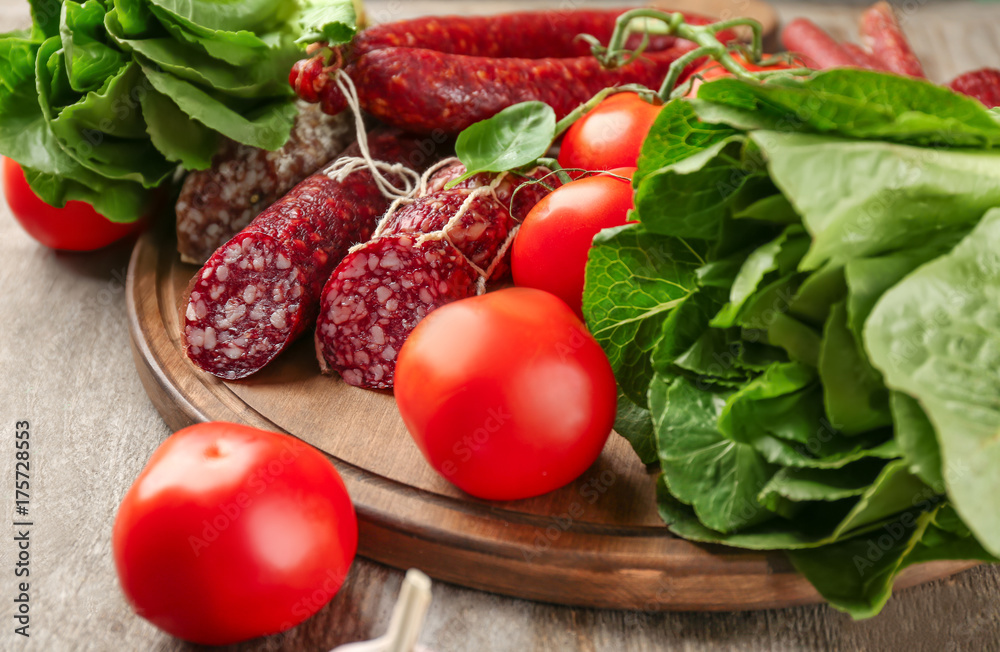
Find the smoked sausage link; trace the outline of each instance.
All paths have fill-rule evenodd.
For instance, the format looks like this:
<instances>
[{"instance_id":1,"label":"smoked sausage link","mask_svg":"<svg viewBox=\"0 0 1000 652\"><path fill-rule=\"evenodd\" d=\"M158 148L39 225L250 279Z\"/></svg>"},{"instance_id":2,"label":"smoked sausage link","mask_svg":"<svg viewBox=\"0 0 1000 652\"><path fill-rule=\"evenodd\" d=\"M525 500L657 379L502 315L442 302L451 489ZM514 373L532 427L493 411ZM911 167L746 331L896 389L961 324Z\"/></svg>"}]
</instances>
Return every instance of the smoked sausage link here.
<instances>
[{"instance_id":1,"label":"smoked sausage link","mask_svg":"<svg viewBox=\"0 0 1000 652\"><path fill-rule=\"evenodd\" d=\"M389 236L371 241L347 256L338 267L324 291L321 315L317 325L316 339L321 369L336 369L348 384L368 388L384 389L392 387L397 354L411 331L423 318L437 307L475 295L476 273L455 248L445 241L436 239L420 242L415 234Z\"/></svg>"},{"instance_id":2,"label":"smoked sausage link","mask_svg":"<svg viewBox=\"0 0 1000 652\"><path fill-rule=\"evenodd\" d=\"M230 381L248 376L263 368L311 325L318 309L320 291L332 271L355 242L368 240L389 203L364 167L337 181L322 172L312 175L260 215L250 225L214 253L193 280L185 312L183 339L188 357L201 369ZM372 158L390 163L400 163L417 170L426 168L433 160L428 154L429 140L382 127L369 133L368 138ZM357 144L344 151L343 156L358 156ZM392 174L386 176L396 183L400 182Z\"/></svg>"},{"instance_id":3,"label":"smoked sausage link","mask_svg":"<svg viewBox=\"0 0 1000 652\"><path fill-rule=\"evenodd\" d=\"M360 106L382 121L420 134L438 129L453 134L518 102L537 100L551 105L560 119L603 88L633 83L657 89L678 57L695 48L694 43L668 36L652 36L644 53L634 61L615 69L606 69L590 53L585 42L576 38L580 34L590 34L607 43L617 17L626 10L532 12L486 17L450 17L398 22L372 28L358 35L346 55L338 50L337 65L328 68L325 53L294 65L289 81L303 100L320 102L325 112L335 114L346 109L346 101L334 78L341 64L357 88ZM687 22L707 25L709 19L688 14ZM631 48L640 45L638 36L629 41ZM730 40L731 32L719 36Z\"/></svg>"},{"instance_id":4,"label":"smoked sausage link","mask_svg":"<svg viewBox=\"0 0 1000 652\"><path fill-rule=\"evenodd\" d=\"M854 56L823 29L808 19L800 18L792 21L787 25L782 33L782 41L789 52L802 57L809 67L820 70L832 68L853 67L859 65Z\"/></svg>"},{"instance_id":5,"label":"smoked sausage link","mask_svg":"<svg viewBox=\"0 0 1000 652\"><path fill-rule=\"evenodd\" d=\"M893 8L887 2L881 1L866 10L861 17L860 29L863 40L871 51L873 57L881 69L897 74L920 78L926 77L922 65L912 49L896 18Z\"/></svg>"}]
</instances>

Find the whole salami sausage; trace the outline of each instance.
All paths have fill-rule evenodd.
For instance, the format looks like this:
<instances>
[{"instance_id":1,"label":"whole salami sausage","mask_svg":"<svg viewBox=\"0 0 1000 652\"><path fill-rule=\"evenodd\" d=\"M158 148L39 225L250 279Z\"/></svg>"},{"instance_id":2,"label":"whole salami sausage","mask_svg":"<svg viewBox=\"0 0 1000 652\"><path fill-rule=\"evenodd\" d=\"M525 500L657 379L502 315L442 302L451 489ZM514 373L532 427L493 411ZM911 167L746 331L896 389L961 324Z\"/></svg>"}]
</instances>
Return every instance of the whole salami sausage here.
<instances>
[{"instance_id":1,"label":"whole salami sausage","mask_svg":"<svg viewBox=\"0 0 1000 652\"><path fill-rule=\"evenodd\" d=\"M249 226L215 252L193 280L185 313L183 338L188 356L199 368L225 379L241 379L261 369L307 329L316 315L321 288L352 244L369 238L389 203L366 168L357 169L337 181L323 172L312 175L260 215ZM367 135L372 158L389 163L401 163L413 169L424 169L433 159L428 156L429 140L382 127ZM357 143L344 152L342 156L358 156ZM400 180L390 173L387 177L396 184Z\"/></svg>"},{"instance_id":2,"label":"whole salami sausage","mask_svg":"<svg viewBox=\"0 0 1000 652\"><path fill-rule=\"evenodd\" d=\"M528 181L546 178L548 171L540 167L523 178L507 173L502 175L480 174L449 190L439 189L465 171L462 166L443 169L428 182L430 192L383 218L375 238L346 257L335 270L323 290L316 332L317 356L324 371L336 370L348 384L385 390L393 385L396 355L415 325L436 307L476 294L479 283L506 273L505 248L517 223L508 207L514 205L514 215L523 216L530 208L529 203L543 197L552 186ZM506 206L501 197L508 198Z\"/></svg>"},{"instance_id":3,"label":"whole salami sausage","mask_svg":"<svg viewBox=\"0 0 1000 652\"><path fill-rule=\"evenodd\" d=\"M894 11L887 2L881 1L866 10L861 17L860 29L862 37L881 69L897 74L921 78L926 77L922 65L912 49L896 18Z\"/></svg>"},{"instance_id":4,"label":"whole salami sausage","mask_svg":"<svg viewBox=\"0 0 1000 652\"><path fill-rule=\"evenodd\" d=\"M587 33L605 44L611 39L616 19L627 9L606 9L604 10L544 11L511 13L498 16L432 16L372 26L358 34L351 46L352 57L358 57L371 51L392 47L404 47L428 49L446 53L480 57L533 59L590 56L590 46L578 35ZM650 35L648 50L663 50L675 45L677 38L667 35ZM628 43L633 46L639 44L637 39Z\"/></svg>"},{"instance_id":5,"label":"whole salami sausage","mask_svg":"<svg viewBox=\"0 0 1000 652\"><path fill-rule=\"evenodd\" d=\"M633 83L658 88L675 59L696 47L693 43L670 37L654 37L641 57L617 69L607 69L574 37L583 33L610 37L616 17L626 10L595 12L534 12L473 19L453 17L396 23L376 28L376 33L361 32L347 56L338 51L335 56L344 60L328 67L325 54L296 63L289 80L302 99L320 103L327 113L338 113L346 107L346 99L333 77L345 62L344 71L354 81L362 107L380 120L412 131L425 133L438 128L453 134L518 102L537 100L551 105L560 119L603 88ZM707 24L709 19L687 15L688 23Z\"/></svg>"},{"instance_id":6,"label":"whole salami sausage","mask_svg":"<svg viewBox=\"0 0 1000 652\"><path fill-rule=\"evenodd\" d=\"M176 227L179 254L185 262L203 264L214 251L249 224L252 219L348 146L353 138L354 124L349 114L329 116L310 104L300 103L300 114L296 119L288 142L281 149L271 152L225 139L210 169L189 173L185 179L176 207L177 220Z\"/></svg>"},{"instance_id":7,"label":"whole salami sausage","mask_svg":"<svg viewBox=\"0 0 1000 652\"><path fill-rule=\"evenodd\" d=\"M875 70L882 70L881 66L877 63L871 53L855 43L845 42L840 45L854 60L856 66L864 69Z\"/></svg>"},{"instance_id":8,"label":"whole salami sausage","mask_svg":"<svg viewBox=\"0 0 1000 652\"><path fill-rule=\"evenodd\" d=\"M966 73L953 80L948 86L953 90L974 98L991 108L1000 107L1000 70L988 68L978 70Z\"/></svg>"},{"instance_id":9,"label":"whole salami sausage","mask_svg":"<svg viewBox=\"0 0 1000 652\"><path fill-rule=\"evenodd\" d=\"M782 40L788 51L800 56L814 69L822 69L846 67L853 67L858 65L855 57L824 30L808 19L800 18L792 21L787 25L782 33Z\"/></svg>"}]
</instances>

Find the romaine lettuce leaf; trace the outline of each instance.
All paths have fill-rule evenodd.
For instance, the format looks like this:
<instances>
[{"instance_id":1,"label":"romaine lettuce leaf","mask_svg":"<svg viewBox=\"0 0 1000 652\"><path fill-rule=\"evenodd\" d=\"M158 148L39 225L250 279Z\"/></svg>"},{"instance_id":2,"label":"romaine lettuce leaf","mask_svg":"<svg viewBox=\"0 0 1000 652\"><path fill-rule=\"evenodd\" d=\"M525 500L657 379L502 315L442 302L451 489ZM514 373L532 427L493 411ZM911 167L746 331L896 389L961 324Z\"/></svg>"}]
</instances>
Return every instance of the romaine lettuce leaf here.
<instances>
[{"instance_id":1,"label":"romaine lettuce leaf","mask_svg":"<svg viewBox=\"0 0 1000 652\"><path fill-rule=\"evenodd\" d=\"M711 122L723 122L735 128L834 134L857 139L880 140L926 146L982 148L1000 146L1000 125L983 105L976 100L925 80L856 69L830 69L808 77L776 76L762 84L750 84L731 78L724 78L704 84L699 88L698 101L693 106L701 119Z\"/></svg>"},{"instance_id":2,"label":"romaine lettuce leaf","mask_svg":"<svg viewBox=\"0 0 1000 652\"><path fill-rule=\"evenodd\" d=\"M802 217L805 226L813 238L813 244L802 262L802 269L813 270L831 260L839 263L924 245L928 239L945 231L968 227L976 223L988 209L1000 205L1000 150L929 150L925 148L874 141L860 141L835 137L765 131L753 133L751 137L766 154L770 176Z\"/></svg>"},{"instance_id":3,"label":"romaine lettuce leaf","mask_svg":"<svg viewBox=\"0 0 1000 652\"><path fill-rule=\"evenodd\" d=\"M874 365L883 372L887 386L918 400L938 435L945 484L954 507L985 548L995 555L1000 553L1000 512L996 500L1000 493L1000 398L1000 284L1000 208L990 211L954 250L920 267L887 292L876 305L864 328L865 344Z\"/></svg>"}]
</instances>

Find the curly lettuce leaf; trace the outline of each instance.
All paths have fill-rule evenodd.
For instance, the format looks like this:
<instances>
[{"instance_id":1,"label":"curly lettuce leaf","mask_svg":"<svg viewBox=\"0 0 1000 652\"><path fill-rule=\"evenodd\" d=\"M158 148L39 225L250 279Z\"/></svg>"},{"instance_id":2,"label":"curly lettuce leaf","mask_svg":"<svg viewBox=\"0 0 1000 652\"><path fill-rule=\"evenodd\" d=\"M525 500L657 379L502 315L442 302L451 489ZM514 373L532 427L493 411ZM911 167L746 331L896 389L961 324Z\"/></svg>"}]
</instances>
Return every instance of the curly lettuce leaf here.
<instances>
[{"instance_id":1,"label":"curly lettuce leaf","mask_svg":"<svg viewBox=\"0 0 1000 652\"><path fill-rule=\"evenodd\" d=\"M589 328L606 353L621 387L629 399L641 407L647 406L646 391L653 374L650 353L660 337L664 321L672 309L679 305L697 289L696 271L704 262L700 253L683 240L646 233L640 225L633 224L603 231L596 236L587 264L583 309Z\"/></svg>"},{"instance_id":2,"label":"curly lettuce leaf","mask_svg":"<svg viewBox=\"0 0 1000 652\"><path fill-rule=\"evenodd\" d=\"M289 97L295 95L287 82L287 72L301 54L292 50L283 56L274 56L266 58L253 65L233 65L222 60L206 56L203 48L171 38L128 39L116 13L112 12L107 15L106 23L108 32L125 51L138 53L148 61L157 65L161 71L204 87L217 90L238 98L272 98Z\"/></svg>"},{"instance_id":3,"label":"curly lettuce leaf","mask_svg":"<svg viewBox=\"0 0 1000 652\"><path fill-rule=\"evenodd\" d=\"M107 45L104 24L106 8L99 0L88 0L84 3L64 2L60 23L60 37L64 49L69 82L73 90L82 93L98 89L126 63L126 55L120 51Z\"/></svg>"},{"instance_id":4,"label":"curly lettuce leaf","mask_svg":"<svg viewBox=\"0 0 1000 652\"><path fill-rule=\"evenodd\" d=\"M192 170L208 169L217 150L218 134L190 117L179 108L169 97L151 88L141 99L142 112L146 122L148 134L153 144L167 160L179 163L186 169Z\"/></svg>"},{"instance_id":5,"label":"curly lettuce leaf","mask_svg":"<svg viewBox=\"0 0 1000 652\"><path fill-rule=\"evenodd\" d=\"M229 138L251 146L269 150L279 149L287 140L291 131L297 111L295 104L282 100L269 102L249 112L243 113L234 110L197 86L174 76L157 70L154 64L138 56L142 70L155 90L169 97L185 113L195 120Z\"/></svg>"},{"instance_id":6,"label":"curly lettuce leaf","mask_svg":"<svg viewBox=\"0 0 1000 652\"><path fill-rule=\"evenodd\" d=\"M353 2L329 2L329 0L301 0L301 7L299 13L294 19L301 34L296 43L306 44L323 41L329 45L350 42L357 30L357 20L356 9Z\"/></svg>"}]
</instances>

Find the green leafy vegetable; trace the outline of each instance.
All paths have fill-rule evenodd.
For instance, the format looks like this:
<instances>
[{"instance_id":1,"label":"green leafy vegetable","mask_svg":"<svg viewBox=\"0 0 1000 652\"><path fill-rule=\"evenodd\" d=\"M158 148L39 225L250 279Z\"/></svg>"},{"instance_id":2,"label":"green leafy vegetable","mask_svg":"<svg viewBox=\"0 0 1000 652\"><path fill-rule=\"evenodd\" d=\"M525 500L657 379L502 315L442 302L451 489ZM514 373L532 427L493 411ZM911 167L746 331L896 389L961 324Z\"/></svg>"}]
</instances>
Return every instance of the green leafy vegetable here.
<instances>
[{"instance_id":1,"label":"green leafy vegetable","mask_svg":"<svg viewBox=\"0 0 1000 652\"><path fill-rule=\"evenodd\" d=\"M543 102L531 101L510 106L492 117L471 125L460 134L456 142L456 154L468 170L466 174L451 182L450 186L481 172L500 172L531 164L546 153L555 137L556 117L554 110Z\"/></svg>"},{"instance_id":2,"label":"green leafy vegetable","mask_svg":"<svg viewBox=\"0 0 1000 652\"><path fill-rule=\"evenodd\" d=\"M939 493L945 493L945 486L942 474L941 451L934 428L917 401L900 392L892 392L890 402L896 437L904 457L910 465L910 470Z\"/></svg>"},{"instance_id":3,"label":"green leafy vegetable","mask_svg":"<svg viewBox=\"0 0 1000 652\"><path fill-rule=\"evenodd\" d=\"M656 430L660 461L664 479L672 494L685 503L691 504L700 521L710 528L723 533L754 525L771 518L775 515L762 507L755 496L777 470L769 464L750 446L729 440L718 431L717 422L725 404L725 397L700 391L685 379L679 378L669 382L657 375L650 385L649 400Z\"/></svg>"},{"instance_id":4,"label":"green leafy vegetable","mask_svg":"<svg viewBox=\"0 0 1000 652\"><path fill-rule=\"evenodd\" d=\"M1000 514L992 500L1000 491L1000 474L996 473L1000 459L1000 378L996 373L1000 353L1000 209L990 211L961 243L951 252L922 266L884 294L866 323L865 342L875 366L883 372L888 386L917 399L935 429L940 446L944 481L956 510L988 551L1000 554Z\"/></svg>"},{"instance_id":5,"label":"green leafy vegetable","mask_svg":"<svg viewBox=\"0 0 1000 652\"><path fill-rule=\"evenodd\" d=\"M238 3L227 0L131 0L32 1L33 29L0 35L0 153L20 163L33 190L46 202L60 207L70 200L86 201L112 221L129 222L139 218L149 203L151 191L170 180L179 165L184 169L207 168L222 136L264 149L279 149L287 140L296 112L293 93L286 80L290 66L304 55L304 43L322 39L333 45L351 40L356 26L352 0L252 0Z\"/></svg>"},{"instance_id":6,"label":"green leafy vegetable","mask_svg":"<svg viewBox=\"0 0 1000 652\"><path fill-rule=\"evenodd\" d=\"M1000 150L928 150L924 148L873 141L856 141L835 137L765 131L753 133L753 137L767 156L769 174L795 208L813 239L812 245L802 264L804 269L816 269L829 260L843 263L858 257L867 257L897 250L925 245L928 238L950 229L971 227L989 208L1000 205Z\"/></svg>"},{"instance_id":7,"label":"green leafy vegetable","mask_svg":"<svg viewBox=\"0 0 1000 652\"><path fill-rule=\"evenodd\" d=\"M652 464L658 462L658 455L653 424L649 410L635 404L619 390L617 402L617 413L614 427L615 431L628 440L644 464Z\"/></svg>"},{"instance_id":8,"label":"green leafy vegetable","mask_svg":"<svg viewBox=\"0 0 1000 652\"><path fill-rule=\"evenodd\" d=\"M842 302L835 305L825 325L819 360L819 370L824 390L824 402L827 418L842 433L852 435L891 425L893 421L889 411L889 394L880 375L861 352L848 326L846 304Z\"/></svg>"},{"instance_id":9,"label":"green leafy vegetable","mask_svg":"<svg viewBox=\"0 0 1000 652\"><path fill-rule=\"evenodd\" d=\"M774 77L762 84L748 84L735 79L723 79L700 86L696 111L699 117L710 122L721 122L740 129L774 129L834 134L851 138L890 141L910 144L958 147L988 147L1000 144L1000 125L979 101L924 80L855 69L830 69L806 78L789 76ZM730 111L724 114L716 108Z\"/></svg>"},{"instance_id":10,"label":"green leafy vegetable","mask_svg":"<svg viewBox=\"0 0 1000 652\"><path fill-rule=\"evenodd\" d=\"M881 610L900 571L912 564L951 559L995 560L1000 544L1000 314L1000 121L978 103L926 82L868 71L834 70L804 78L776 77L762 84L728 78L704 83L696 100L674 100L662 109L644 145L635 179L637 224L598 235L587 268L584 310L588 324L612 361L624 403L619 424L645 463L658 457L661 474L656 494L661 515L673 533L697 541L759 550L787 549L794 564L834 606L862 619Z\"/></svg>"},{"instance_id":11,"label":"green leafy vegetable","mask_svg":"<svg viewBox=\"0 0 1000 652\"><path fill-rule=\"evenodd\" d=\"M683 240L647 233L637 224L604 231L596 237L590 253L583 302L583 309L592 333L604 348L624 392L634 402L643 408L646 404L646 390L653 375L650 354L661 334L663 323L671 309L681 304L696 288L695 271L703 262L701 255Z\"/></svg>"}]
</instances>

